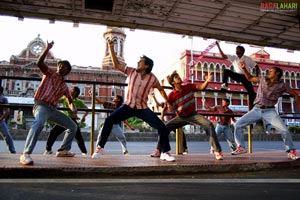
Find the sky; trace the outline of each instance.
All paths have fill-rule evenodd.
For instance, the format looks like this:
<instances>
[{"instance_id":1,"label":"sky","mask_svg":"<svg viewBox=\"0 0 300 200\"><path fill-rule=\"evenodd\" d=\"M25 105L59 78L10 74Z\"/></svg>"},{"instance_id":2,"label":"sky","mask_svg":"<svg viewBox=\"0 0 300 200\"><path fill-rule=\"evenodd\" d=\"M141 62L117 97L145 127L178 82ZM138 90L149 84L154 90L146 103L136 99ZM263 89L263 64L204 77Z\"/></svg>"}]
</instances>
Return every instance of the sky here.
<instances>
[{"instance_id":1,"label":"sky","mask_svg":"<svg viewBox=\"0 0 300 200\"><path fill-rule=\"evenodd\" d=\"M26 18L20 22L17 17L0 16L0 61L8 61L12 55L18 55L33 40L39 35L43 41L54 41L54 45L51 51L56 58L65 60L69 60L72 65L99 67L101 66L105 48L105 42L103 35L107 27L105 25L87 24L80 23L78 27L73 27L73 23L69 22L57 21L51 25L48 20ZM214 39L204 39L200 37L190 37L177 34L140 30L131 30L124 28L126 36L124 51L124 58L128 66L136 67L138 60L141 55L146 55L154 60L154 66L153 71L159 79L163 71L172 65L180 56L183 51L187 49L197 51L202 51L214 41ZM300 63L300 50L293 53L288 53L286 49L279 49L263 47L271 55L271 59L294 62ZM235 48L238 43L230 44L224 41L219 42L224 53L229 54L235 54ZM252 47L246 44L240 44L246 48L245 56L260 51L261 47ZM218 52L217 46L209 52Z\"/></svg>"}]
</instances>

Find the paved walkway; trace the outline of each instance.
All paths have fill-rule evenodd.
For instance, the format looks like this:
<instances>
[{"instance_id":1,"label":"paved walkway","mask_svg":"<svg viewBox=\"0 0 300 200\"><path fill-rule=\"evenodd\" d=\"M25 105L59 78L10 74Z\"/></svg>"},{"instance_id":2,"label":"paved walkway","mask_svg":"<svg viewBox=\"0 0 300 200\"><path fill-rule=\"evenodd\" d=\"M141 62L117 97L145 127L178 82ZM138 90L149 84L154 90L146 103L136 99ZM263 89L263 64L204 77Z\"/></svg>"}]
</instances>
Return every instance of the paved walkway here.
<instances>
[{"instance_id":1,"label":"paved walkway","mask_svg":"<svg viewBox=\"0 0 300 200\"><path fill-rule=\"evenodd\" d=\"M148 155L103 155L99 160L94 160L89 156L76 155L74 158L59 158L53 155L47 156L40 154L31 154L34 161L34 166L23 166L19 164L19 154L13 155L5 153L0 153L0 178L95 178L121 176L129 176L127 177L138 176L165 175L188 175L204 173L229 173L270 170L282 168L285 169L300 167L300 161L294 161L288 160L286 154L281 150L273 151L259 151L252 154L245 154L233 156L228 153L224 153L224 160L219 161L215 160L214 156L207 153L196 153L185 155L176 155L176 162L170 162L162 161L158 158L152 158Z\"/></svg>"}]
</instances>

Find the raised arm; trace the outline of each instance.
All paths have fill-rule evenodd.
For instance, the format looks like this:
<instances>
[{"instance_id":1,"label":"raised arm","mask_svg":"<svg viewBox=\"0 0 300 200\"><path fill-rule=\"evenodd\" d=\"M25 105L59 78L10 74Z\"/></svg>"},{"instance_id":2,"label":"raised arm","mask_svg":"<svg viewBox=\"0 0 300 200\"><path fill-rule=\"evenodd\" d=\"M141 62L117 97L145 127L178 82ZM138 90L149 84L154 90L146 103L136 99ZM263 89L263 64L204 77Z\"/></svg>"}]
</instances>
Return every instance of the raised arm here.
<instances>
[{"instance_id":1,"label":"raised arm","mask_svg":"<svg viewBox=\"0 0 300 200\"><path fill-rule=\"evenodd\" d=\"M47 71L48 70L48 66L44 63L44 61L50 49L53 47L54 43L53 41L49 43L48 42L47 40L47 45L46 47L39 57L37 63L37 65L39 68L43 73Z\"/></svg>"},{"instance_id":2,"label":"raised arm","mask_svg":"<svg viewBox=\"0 0 300 200\"><path fill-rule=\"evenodd\" d=\"M108 42L109 52L110 50L110 55L112 60L113 66L122 72L126 71L125 70L125 64L123 64L119 63L118 59L114 50L114 42L113 40L109 40Z\"/></svg>"},{"instance_id":3,"label":"raised arm","mask_svg":"<svg viewBox=\"0 0 300 200\"><path fill-rule=\"evenodd\" d=\"M205 108L211 111L215 111L217 109L214 107L208 106L210 105L206 102L205 98L203 101L204 105Z\"/></svg>"},{"instance_id":4,"label":"raised arm","mask_svg":"<svg viewBox=\"0 0 300 200\"><path fill-rule=\"evenodd\" d=\"M240 65L243 71L245 76L246 76L247 80L251 82L256 83L259 81L259 78L255 76L253 76L247 71L246 67L245 62L241 62Z\"/></svg>"},{"instance_id":5,"label":"raised arm","mask_svg":"<svg viewBox=\"0 0 300 200\"><path fill-rule=\"evenodd\" d=\"M216 41L216 44L219 50L219 52L221 55L223 59L227 59L228 58L227 55L224 54L220 46L218 41Z\"/></svg>"},{"instance_id":6,"label":"raised arm","mask_svg":"<svg viewBox=\"0 0 300 200\"><path fill-rule=\"evenodd\" d=\"M196 89L202 91L200 90L205 90L207 87L209 83L212 79L213 76L211 72L209 74L205 76L205 80L206 78L205 82L200 85L196 85Z\"/></svg>"}]
</instances>

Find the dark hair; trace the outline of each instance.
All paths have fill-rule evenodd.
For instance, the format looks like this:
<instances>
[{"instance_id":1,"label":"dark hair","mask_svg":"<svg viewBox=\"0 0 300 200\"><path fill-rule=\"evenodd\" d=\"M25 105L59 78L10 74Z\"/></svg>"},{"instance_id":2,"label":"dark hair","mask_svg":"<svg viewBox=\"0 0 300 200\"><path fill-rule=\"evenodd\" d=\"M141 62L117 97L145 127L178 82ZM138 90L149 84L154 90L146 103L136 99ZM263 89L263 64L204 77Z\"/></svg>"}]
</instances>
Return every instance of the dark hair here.
<instances>
[{"instance_id":1,"label":"dark hair","mask_svg":"<svg viewBox=\"0 0 300 200\"><path fill-rule=\"evenodd\" d=\"M239 48L242 52L243 55L245 52L245 48L242 46L238 46L235 48Z\"/></svg>"},{"instance_id":2,"label":"dark hair","mask_svg":"<svg viewBox=\"0 0 300 200\"><path fill-rule=\"evenodd\" d=\"M76 87L73 87L76 93L75 98L77 98L79 96L80 92L80 91L79 87L75 86Z\"/></svg>"},{"instance_id":3,"label":"dark hair","mask_svg":"<svg viewBox=\"0 0 300 200\"><path fill-rule=\"evenodd\" d=\"M72 67L70 63L68 62L70 61L64 60L63 61L59 61L58 64L61 64L67 67L68 71L64 76L66 75L71 71Z\"/></svg>"},{"instance_id":4,"label":"dark hair","mask_svg":"<svg viewBox=\"0 0 300 200\"><path fill-rule=\"evenodd\" d=\"M154 63L153 60L148 57L144 55L141 57L145 59L144 63L145 61L145 65L148 65L148 69L147 67L146 72L147 74L151 73Z\"/></svg>"},{"instance_id":5,"label":"dark hair","mask_svg":"<svg viewBox=\"0 0 300 200\"><path fill-rule=\"evenodd\" d=\"M174 77L179 74L175 71L170 75L168 77L168 81L170 85L174 88L174 85L172 84L174 80Z\"/></svg>"},{"instance_id":6,"label":"dark hair","mask_svg":"<svg viewBox=\"0 0 300 200\"><path fill-rule=\"evenodd\" d=\"M229 104L230 103L229 99L225 98L223 98L224 101Z\"/></svg>"},{"instance_id":7,"label":"dark hair","mask_svg":"<svg viewBox=\"0 0 300 200\"><path fill-rule=\"evenodd\" d=\"M118 95L116 95L116 96L118 100L116 107L116 108L120 107L123 103L124 101L122 96Z\"/></svg>"},{"instance_id":8,"label":"dark hair","mask_svg":"<svg viewBox=\"0 0 300 200\"><path fill-rule=\"evenodd\" d=\"M283 70L282 69L278 67L274 67L274 68L276 71L276 73L280 73L278 75L278 80L280 80L283 74Z\"/></svg>"}]
</instances>

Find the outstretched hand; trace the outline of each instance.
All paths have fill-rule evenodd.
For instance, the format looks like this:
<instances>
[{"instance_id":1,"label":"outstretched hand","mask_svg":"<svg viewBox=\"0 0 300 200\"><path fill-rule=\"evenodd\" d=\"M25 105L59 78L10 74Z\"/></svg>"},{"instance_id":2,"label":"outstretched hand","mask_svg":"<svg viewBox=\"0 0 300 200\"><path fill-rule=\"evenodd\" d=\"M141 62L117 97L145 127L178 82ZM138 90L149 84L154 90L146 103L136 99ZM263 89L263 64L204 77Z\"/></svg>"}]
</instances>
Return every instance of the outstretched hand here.
<instances>
[{"instance_id":1,"label":"outstretched hand","mask_svg":"<svg viewBox=\"0 0 300 200\"><path fill-rule=\"evenodd\" d=\"M242 69L245 69L246 67L245 61L241 62L240 61L240 65Z\"/></svg>"},{"instance_id":2,"label":"outstretched hand","mask_svg":"<svg viewBox=\"0 0 300 200\"><path fill-rule=\"evenodd\" d=\"M54 41L51 41L50 44L47 40L47 47L46 47L48 50L52 48L54 44Z\"/></svg>"},{"instance_id":3,"label":"outstretched hand","mask_svg":"<svg viewBox=\"0 0 300 200\"><path fill-rule=\"evenodd\" d=\"M114 41L112 40L108 40L107 42L109 47L113 47L114 45Z\"/></svg>"},{"instance_id":4,"label":"outstretched hand","mask_svg":"<svg viewBox=\"0 0 300 200\"><path fill-rule=\"evenodd\" d=\"M206 75L205 76L205 80L209 82L212 80L213 76L212 72L211 72Z\"/></svg>"}]
</instances>

